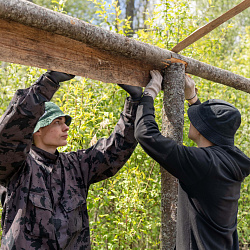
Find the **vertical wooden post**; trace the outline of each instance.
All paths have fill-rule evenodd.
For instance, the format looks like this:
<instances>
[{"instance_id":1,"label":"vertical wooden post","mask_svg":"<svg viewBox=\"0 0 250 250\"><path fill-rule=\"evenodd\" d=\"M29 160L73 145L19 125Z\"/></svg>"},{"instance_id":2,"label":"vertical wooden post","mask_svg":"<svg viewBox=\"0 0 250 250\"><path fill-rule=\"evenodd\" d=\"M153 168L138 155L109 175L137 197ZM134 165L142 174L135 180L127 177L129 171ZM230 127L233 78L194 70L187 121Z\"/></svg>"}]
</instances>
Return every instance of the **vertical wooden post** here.
<instances>
[{"instance_id":1,"label":"vertical wooden post","mask_svg":"<svg viewBox=\"0 0 250 250\"><path fill-rule=\"evenodd\" d=\"M180 63L173 63L166 69L163 82L164 92L163 106L162 127L162 134L167 137L174 139L178 144L182 144L183 138L184 110L184 95L185 73L185 66ZM161 218L162 222L161 237L161 250L170 250L174 249L176 236L177 207L178 193L178 180L161 167L162 178L161 181Z\"/></svg>"}]
</instances>

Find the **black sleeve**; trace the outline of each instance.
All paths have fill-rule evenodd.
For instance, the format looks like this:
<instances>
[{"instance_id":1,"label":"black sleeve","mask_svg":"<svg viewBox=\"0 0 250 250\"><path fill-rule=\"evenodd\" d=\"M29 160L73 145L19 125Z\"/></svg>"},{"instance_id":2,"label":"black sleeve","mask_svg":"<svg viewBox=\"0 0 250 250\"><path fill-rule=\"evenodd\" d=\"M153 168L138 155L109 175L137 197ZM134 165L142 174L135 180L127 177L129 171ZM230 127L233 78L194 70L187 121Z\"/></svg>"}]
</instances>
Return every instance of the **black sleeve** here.
<instances>
[{"instance_id":1,"label":"black sleeve","mask_svg":"<svg viewBox=\"0 0 250 250\"><path fill-rule=\"evenodd\" d=\"M148 96L142 98L140 103L138 107L136 119L135 124L135 137L145 151L164 168L182 182L187 185L193 184L195 182L199 181L209 171L211 164L211 160L212 156L209 149L205 148L187 147L182 145L178 145L175 141L169 138L163 136L160 132L157 124L155 121L154 113L153 98Z\"/></svg>"}]
</instances>

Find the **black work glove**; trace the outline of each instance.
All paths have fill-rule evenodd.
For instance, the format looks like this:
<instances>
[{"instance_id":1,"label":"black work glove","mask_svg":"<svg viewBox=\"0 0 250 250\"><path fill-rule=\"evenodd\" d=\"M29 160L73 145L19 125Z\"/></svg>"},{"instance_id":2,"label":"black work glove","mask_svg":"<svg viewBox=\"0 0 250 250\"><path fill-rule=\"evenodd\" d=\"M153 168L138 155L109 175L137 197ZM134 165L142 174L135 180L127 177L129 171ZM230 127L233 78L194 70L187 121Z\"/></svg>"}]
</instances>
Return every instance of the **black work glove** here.
<instances>
[{"instance_id":1,"label":"black work glove","mask_svg":"<svg viewBox=\"0 0 250 250\"><path fill-rule=\"evenodd\" d=\"M139 101L141 99L142 93L142 88L138 86L134 86L122 84L117 84L126 91L130 96L133 102L134 101Z\"/></svg>"},{"instance_id":2,"label":"black work glove","mask_svg":"<svg viewBox=\"0 0 250 250\"><path fill-rule=\"evenodd\" d=\"M73 75L65 73L54 71L47 71L44 75L50 79L54 82L58 84L61 82L67 81L72 79L76 76L74 75Z\"/></svg>"}]
</instances>

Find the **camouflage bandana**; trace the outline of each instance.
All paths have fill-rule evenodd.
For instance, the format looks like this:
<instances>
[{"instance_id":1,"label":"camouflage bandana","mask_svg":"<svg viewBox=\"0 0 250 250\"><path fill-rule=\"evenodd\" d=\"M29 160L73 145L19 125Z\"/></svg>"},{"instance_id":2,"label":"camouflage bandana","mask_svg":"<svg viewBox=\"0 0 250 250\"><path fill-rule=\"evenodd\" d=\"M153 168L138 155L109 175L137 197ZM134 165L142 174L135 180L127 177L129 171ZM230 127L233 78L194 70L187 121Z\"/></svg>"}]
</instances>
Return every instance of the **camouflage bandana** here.
<instances>
[{"instance_id":1,"label":"camouflage bandana","mask_svg":"<svg viewBox=\"0 0 250 250\"><path fill-rule=\"evenodd\" d=\"M70 124L72 119L69 115L65 115L62 111L57 105L52 102L45 102L45 112L40 118L35 128L33 133L35 133L41 128L47 126L51 124L53 120L59 117L65 117L65 123L68 127Z\"/></svg>"}]
</instances>

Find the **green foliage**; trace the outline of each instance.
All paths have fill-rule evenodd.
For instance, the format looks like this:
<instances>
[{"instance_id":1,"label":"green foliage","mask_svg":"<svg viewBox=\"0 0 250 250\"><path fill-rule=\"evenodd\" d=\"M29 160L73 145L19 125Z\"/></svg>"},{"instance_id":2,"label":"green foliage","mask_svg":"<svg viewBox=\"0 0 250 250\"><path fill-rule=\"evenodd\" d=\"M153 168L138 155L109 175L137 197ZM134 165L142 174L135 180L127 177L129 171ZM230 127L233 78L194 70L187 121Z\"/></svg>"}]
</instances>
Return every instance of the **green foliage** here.
<instances>
[{"instance_id":1,"label":"green foliage","mask_svg":"<svg viewBox=\"0 0 250 250\"><path fill-rule=\"evenodd\" d=\"M89 192L88 205L92 243L93 249L159 249L160 239L160 216L161 184L160 167L138 146L130 159L116 176L92 186ZM114 84L107 84L83 78L77 77L68 83L64 83L53 99L64 111L73 117L72 124L70 128L68 145L59 150L64 151L70 151L90 147L98 138L110 136L123 108L122 104L126 97L125 92ZM192 1L192 6L188 0L168 0L156 5L152 14L149 10L146 14L145 29L138 30L134 38L163 48L170 49L177 43L198 28L225 11L222 3L211 0L207 1ZM182 54L250 78L249 62L250 58L250 26L246 15L244 15L245 23L239 18L234 19L215 30L183 51ZM126 35L130 29L130 23L129 19L122 20L118 1L109 2L92 0L88 1L91 7L91 12L88 8L84 9L87 1L59 1L33 0L38 4L62 12L66 12L73 16L84 18L90 16L88 20L114 32ZM246 154L250 157L250 120L249 115L250 107L248 94L228 87L194 77L197 84L201 101L213 98L223 99L235 105L240 111L242 115L242 124L236 136L236 145ZM2 63L0 70L0 117L6 109L16 89L29 87L45 70L12 64ZM242 245L250 244L249 216L250 204L250 176L242 184L241 198L239 202L238 227L240 241ZM156 119L161 127L162 93L155 100ZM188 146L195 146L187 137L189 125L188 117L185 112L184 144ZM236 29L240 26L240 32Z\"/></svg>"}]
</instances>

